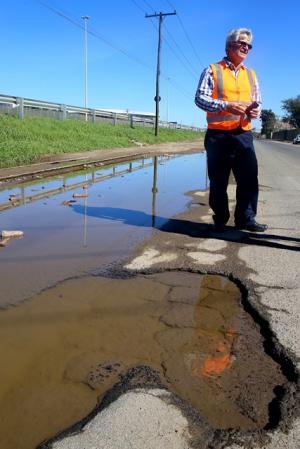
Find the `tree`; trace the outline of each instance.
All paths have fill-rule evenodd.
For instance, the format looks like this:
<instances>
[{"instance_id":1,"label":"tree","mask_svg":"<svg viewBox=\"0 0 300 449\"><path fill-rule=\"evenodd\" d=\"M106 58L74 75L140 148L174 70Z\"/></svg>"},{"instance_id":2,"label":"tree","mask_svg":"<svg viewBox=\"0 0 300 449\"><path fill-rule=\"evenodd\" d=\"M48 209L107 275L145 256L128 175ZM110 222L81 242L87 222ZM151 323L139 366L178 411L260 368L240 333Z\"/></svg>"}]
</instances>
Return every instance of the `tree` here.
<instances>
[{"instance_id":1,"label":"tree","mask_svg":"<svg viewBox=\"0 0 300 449\"><path fill-rule=\"evenodd\" d=\"M298 96L294 98L290 98L282 101L282 109L286 111L286 115L283 119L295 127L300 128L300 95L298 95Z\"/></svg>"},{"instance_id":2,"label":"tree","mask_svg":"<svg viewBox=\"0 0 300 449\"><path fill-rule=\"evenodd\" d=\"M274 112L270 109L269 110L263 109L262 108L261 115L261 119L262 125L261 134L268 136L266 137L270 137L272 132L274 131L276 121L276 117Z\"/></svg>"}]
</instances>

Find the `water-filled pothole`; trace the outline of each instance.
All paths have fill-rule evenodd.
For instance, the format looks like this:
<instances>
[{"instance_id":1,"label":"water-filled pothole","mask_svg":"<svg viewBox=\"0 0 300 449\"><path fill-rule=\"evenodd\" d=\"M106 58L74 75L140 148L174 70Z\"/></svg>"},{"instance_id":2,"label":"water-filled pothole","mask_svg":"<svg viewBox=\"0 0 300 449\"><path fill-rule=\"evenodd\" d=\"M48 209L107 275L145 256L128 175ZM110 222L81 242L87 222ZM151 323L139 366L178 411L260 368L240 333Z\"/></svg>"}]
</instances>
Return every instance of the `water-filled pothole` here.
<instances>
[{"instance_id":1,"label":"water-filled pothole","mask_svg":"<svg viewBox=\"0 0 300 449\"><path fill-rule=\"evenodd\" d=\"M134 366L147 365L159 372L162 384L192 406L213 428L250 430L263 429L269 423L269 404L274 398L274 388L286 382L279 365L265 353L259 327L241 306L241 293L237 286L225 277L183 272L165 272L125 279L113 279L94 277L67 281L42 293L22 306L0 312L0 348L2 371L2 381L0 386L2 418L0 428L1 447L8 449L33 449L37 444L82 419L94 408L108 390Z\"/></svg>"}]
</instances>

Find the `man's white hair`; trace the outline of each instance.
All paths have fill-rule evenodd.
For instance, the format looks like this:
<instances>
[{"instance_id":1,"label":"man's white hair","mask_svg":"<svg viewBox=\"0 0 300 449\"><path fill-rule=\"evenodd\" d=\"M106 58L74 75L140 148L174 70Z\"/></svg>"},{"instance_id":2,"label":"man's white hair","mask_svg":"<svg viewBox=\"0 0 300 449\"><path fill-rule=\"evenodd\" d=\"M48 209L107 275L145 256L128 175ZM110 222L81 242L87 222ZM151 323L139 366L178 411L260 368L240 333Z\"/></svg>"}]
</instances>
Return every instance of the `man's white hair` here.
<instances>
[{"instance_id":1,"label":"man's white hair","mask_svg":"<svg viewBox=\"0 0 300 449\"><path fill-rule=\"evenodd\" d=\"M252 32L250 29L244 28L237 28L239 29L234 29L232 30L227 34L226 43L225 49L227 54L227 52L229 47L232 42L234 42L238 41L239 37L241 34L245 34L248 36L249 42L250 43L252 42L253 36Z\"/></svg>"}]
</instances>

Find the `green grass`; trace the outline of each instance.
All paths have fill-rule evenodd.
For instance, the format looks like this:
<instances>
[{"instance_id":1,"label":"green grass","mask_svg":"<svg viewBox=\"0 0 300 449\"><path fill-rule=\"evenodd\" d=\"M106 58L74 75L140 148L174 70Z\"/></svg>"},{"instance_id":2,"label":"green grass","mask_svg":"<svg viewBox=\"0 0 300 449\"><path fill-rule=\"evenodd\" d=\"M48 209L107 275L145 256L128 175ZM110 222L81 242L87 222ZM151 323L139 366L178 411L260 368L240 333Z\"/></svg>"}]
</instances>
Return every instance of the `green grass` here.
<instances>
[{"instance_id":1,"label":"green grass","mask_svg":"<svg viewBox=\"0 0 300 449\"><path fill-rule=\"evenodd\" d=\"M159 136L155 137L153 129L138 126L133 129L129 126L121 125L116 126L100 123L95 124L74 120L59 121L54 119L27 117L23 120L7 115L0 115L0 164L1 168L33 163L39 161L43 156L64 153L86 151L97 149L103 149L134 146L134 141L146 144L153 144L162 142L192 140L198 139L203 136L198 132L179 130L160 129Z\"/></svg>"}]
</instances>

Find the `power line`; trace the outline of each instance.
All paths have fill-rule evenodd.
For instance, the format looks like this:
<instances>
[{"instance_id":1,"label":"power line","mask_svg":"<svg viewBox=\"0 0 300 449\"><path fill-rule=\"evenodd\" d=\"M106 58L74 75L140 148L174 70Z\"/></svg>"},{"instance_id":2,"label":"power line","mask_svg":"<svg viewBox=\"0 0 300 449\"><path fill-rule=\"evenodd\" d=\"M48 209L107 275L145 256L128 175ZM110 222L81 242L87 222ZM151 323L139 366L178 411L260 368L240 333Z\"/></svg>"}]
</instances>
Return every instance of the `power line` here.
<instances>
[{"instance_id":1,"label":"power line","mask_svg":"<svg viewBox=\"0 0 300 449\"><path fill-rule=\"evenodd\" d=\"M192 49L193 49L194 53L198 60L201 65L203 65L203 63L196 50L195 47L192 42L186 30L180 17L179 15L178 19L181 26L185 34L187 39L190 44Z\"/></svg>"},{"instance_id":2,"label":"power line","mask_svg":"<svg viewBox=\"0 0 300 449\"><path fill-rule=\"evenodd\" d=\"M170 76L162 72L161 71L161 75L164 79L169 81L177 91L190 100L193 99L193 95L180 86L178 83L174 82ZM135 6L146 14L147 14L147 11L142 7L138 4L136 0L131 0L135 5ZM170 44L169 44L167 39L165 39L166 44L171 50L179 60L178 56L173 49ZM154 18L150 18L151 23L154 28L158 31L158 28L155 23L153 19ZM148 3L149 7L153 10L152 6ZM193 78L196 75L192 74Z\"/></svg>"},{"instance_id":3,"label":"power line","mask_svg":"<svg viewBox=\"0 0 300 449\"><path fill-rule=\"evenodd\" d=\"M169 37L172 41L173 41L179 52L186 61L188 65L188 67L186 64L182 59L176 52L172 46L169 42L167 38L165 38L166 45L168 46L175 56L192 76L194 77L192 78L198 79L199 75L199 73L197 69L196 71L191 62L190 62L184 53L181 49L179 45L173 37L165 25L166 34L167 33ZM148 7L154 11L154 9L151 4L147 1L146 0L142 0ZM142 10L146 13L146 12L140 5L139 6L135 0L131 0L138 8ZM152 19L151 18L151 22L156 29L158 29L157 28Z\"/></svg>"},{"instance_id":4,"label":"power line","mask_svg":"<svg viewBox=\"0 0 300 449\"><path fill-rule=\"evenodd\" d=\"M179 61L180 61L183 66L189 73L194 79L198 79L197 75L191 71L191 70L181 58L176 52L172 46L170 44L166 38L165 37L165 42L166 44Z\"/></svg>"},{"instance_id":5,"label":"power line","mask_svg":"<svg viewBox=\"0 0 300 449\"><path fill-rule=\"evenodd\" d=\"M146 14L147 14L147 10L140 6L136 1L137 0L131 0L138 8ZM153 27L157 30L158 29L156 25L155 24L154 20L151 17L151 23ZM150 4L149 3L143 0L141 0L145 2L143 3L147 3L145 4L150 7L150 10L151 8L153 12L154 10Z\"/></svg>"},{"instance_id":6,"label":"power line","mask_svg":"<svg viewBox=\"0 0 300 449\"><path fill-rule=\"evenodd\" d=\"M147 6L154 12L155 12L154 8L152 6L147 0L141 0L145 3L143 4L147 4L145 5Z\"/></svg>"},{"instance_id":7,"label":"power line","mask_svg":"<svg viewBox=\"0 0 300 449\"><path fill-rule=\"evenodd\" d=\"M192 66L191 62L188 60L171 34L165 26L165 29L167 33L176 46L179 50L185 60L187 61L188 65L182 60L181 56L178 55L170 43L167 38L165 38L165 42L166 44L175 56L189 73L194 79L198 79L198 73ZM147 13L145 9L143 9L140 5L139 6L135 0L131 0L138 8L146 13ZM157 31L158 29L155 23L151 17L151 22L153 26ZM150 4L146 2L152 10L153 9Z\"/></svg>"},{"instance_id":8,"label":"power line","mask_svg":"<svg viewBox=\"0 0 300 449\"><path fill-rule=\"evenodd\" d=\"M189 66L190 67L185 66L190 73L198 80L199 74L194 68L192 64L186 56L181 49L179 45L173 37L171 33L169 31L165 25L165 30L170 38L174 43L178 50L182 55L182 56L186 61ZM169 45L171 49L172 50L171 46ZM191 72L193 71L194 73ZM181 61L182 63L182 60Z\"/></svg>"},{"instance_id":9,"label":"power line","mask_svg":"<svg viewBox=\"0 0 300 449\"><path fill-rule=\"evenodd\" d=\"M93 31L93 29L89 27L88 33L97 39L103 42L107 45L128 57L128 58L132 59L139 64L152 70L152 67L134 55L132 55L127 51L111 42L97 32ZM82 30L85 28L78 22L69 16L45 2L42 0L35 0L40 4L54 13L63 18Z\"/></svg>"},{"instance_id":10,"label":"power line","mask_svg":"<svg viewBox=\"0 0 300 449\"><path fill-rule=\"evenodd\" d=\"M194 99L194 95L186 90L172 79L169 75L162 72L161 71L161 76L173 86L179 93L185 97L190 101ZM147 13L147 11L139 5L136 1L137 0L131 0L137 7L145 13ZM157 30L158 30L158 28L154 22L155 21L151 18L150 18L152 26ZM165 40L166 44L168 45L171 50L172 50L176 57L178 57L166 39ZM150 8L153 10L152 6L149 3Z\"/></svg>"},{"instance_id":11,"label":"power line","mask_svg":"<svg viewBox=\"0 0 300 449\"><path fill-rule=\"evenodd\" d=\"M198 53L196 50L194 45L187 32L179 13L177 13L177 18L188 41L191 46L192 49L200 64L203 65L203 63L200 58ZM166 0L169 5L173 8L175 9L175 6L168 0Z\"/></svg>"},{"instance_id":12,"label":"power line","mask_svg":"<svg viewBox=\"0 0 300 449\"><path fill-rule=\"evenodd\" d=\"M142 11L144 13L148 12L142 7L134 0L130 0L136 5L136 7Z\"/></svg>"},{"instance_id":13,"label":"power line","mask_svg":"<svg viewBox=\"0 0 300 449\"><path fill-rule=\"evenodd\" d=\"M59 16L65 19L77 27L81 29L84 29L84 27L80 24L62 12L56 9L47 3L41 0L36 0L36 2L48 9Z\"/></svg>"},{"instance_id":14,"label":"power line","mask_svg":"<svg viewBox=\"0 0 300 449\"><path fill-rule=\"evenodd\" d=\"M128 52L117 46L112 43L91 28L89 28L88 33L90 35L101 41L105 44L116 50L145 68L149 70L153 71L153 67L148 64L134 55L132 55ZM62 11L55 8L48 3L42 0L34 0L39 4L72 24L78 28L84 31L84 26ZM171 80L170 83L174 86L176 90L184 96L188 98L193 98L193 96L189 93L177 83L176 83ZM142 8L138 6L136 0L131 1L144 12L146 12ZM164 79L169 79L169 75L161 73Z\"/></svg>"},{"instance_id":15,"label":"power line","mask_svg":"<svg viewBox=\"0 0 300 449\"><path fill-rule=\"evenodd\" d=\"M178 91L186 97L189 101L194 100L194 95L182 88L178 83L174 81L169 77L167 77L164 75L162 75L164 79L168 80L168 78L171 80L169 81L175 88Z\"/></svg>"}]
</instances>

